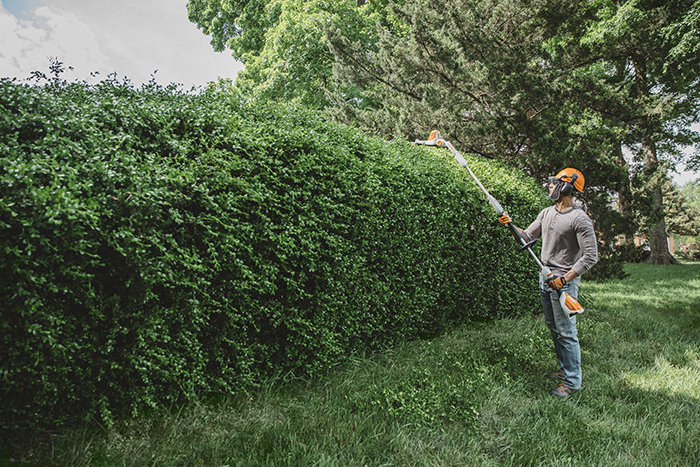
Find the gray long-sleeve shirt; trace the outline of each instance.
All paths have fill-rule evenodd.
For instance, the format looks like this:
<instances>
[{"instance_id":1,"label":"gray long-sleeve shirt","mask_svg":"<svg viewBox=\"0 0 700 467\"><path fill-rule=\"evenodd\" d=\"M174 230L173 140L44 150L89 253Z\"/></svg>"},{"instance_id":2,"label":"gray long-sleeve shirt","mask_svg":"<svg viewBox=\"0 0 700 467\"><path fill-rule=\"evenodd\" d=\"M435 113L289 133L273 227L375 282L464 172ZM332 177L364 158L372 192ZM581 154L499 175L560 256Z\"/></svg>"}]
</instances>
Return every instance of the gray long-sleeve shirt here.
<instances>
[{"instance_id":1,"label":"gray long-sleeve shirt","mask_svg":"<svg viewBox=\"0 0 700 467\"><path fill-rule=\"evenodd\" d=\"M536 238L542 237L541 262L550 268L554 274L562 276L572 269L579 275L589 270L598 260L597 241L592 221L584 211L578 206L559 212L554 205L541 211L536 219L522 234L523 238L528 242Z\"/></svg>"}]
</instances>

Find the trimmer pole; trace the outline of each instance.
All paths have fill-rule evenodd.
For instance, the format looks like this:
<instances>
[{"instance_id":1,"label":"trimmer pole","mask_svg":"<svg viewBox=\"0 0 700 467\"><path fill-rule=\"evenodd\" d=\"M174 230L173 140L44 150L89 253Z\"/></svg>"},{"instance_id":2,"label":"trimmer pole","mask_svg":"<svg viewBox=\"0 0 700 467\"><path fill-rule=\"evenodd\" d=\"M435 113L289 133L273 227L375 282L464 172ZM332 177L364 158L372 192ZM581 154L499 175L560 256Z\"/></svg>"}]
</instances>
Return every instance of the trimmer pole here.
<instances>
[{"instance_id":1,"label":"trimmer pole","mask_svg":"<svg viewBox=\"0 0 700 467\"><path fill-rule=\"evenodd\" d=\"M478 186L486 196L489 203L495 211L497 217L501 217L505 212L500 204L486 189L470 168L466 160L454 147L449 141L442 139L439 130L433 130L430 135L428 141L415 140L414 144L430 146L444 147L450 150L459 164L467 169L469 173ZM554 278L552 271L545 265L541 261L530 247L537 242L537 238L527 243L515 226L511 221L506 224L511 231L514 237L520 241L521 245L519 251L528 251L540 269L540 273L543 277L546 283L548 279ZM572 297L568 294L557 289L555 291L562 307L568 313L570 318L577 314L583 313L583 307Z\"/></svg>"}]
</instances>

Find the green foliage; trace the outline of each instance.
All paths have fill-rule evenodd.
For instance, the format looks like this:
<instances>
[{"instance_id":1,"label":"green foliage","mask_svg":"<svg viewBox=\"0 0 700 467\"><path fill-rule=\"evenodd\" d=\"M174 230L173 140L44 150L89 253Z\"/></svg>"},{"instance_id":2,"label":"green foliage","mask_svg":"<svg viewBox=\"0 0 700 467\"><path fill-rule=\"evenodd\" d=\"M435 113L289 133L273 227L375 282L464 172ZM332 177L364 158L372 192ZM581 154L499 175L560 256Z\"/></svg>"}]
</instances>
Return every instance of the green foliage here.
<instances>
[{"instance_id":1,"label":"green foliage","mask_svg":"<svg viewBox=\"0 0 700 467\"><path fill-rule=\"evenodd\" d=\"M350 102L359 106L371 105L361 87L339 81L333 74L335 58L329 47L325 30L338 27L367 50L377 51L377 24L399 31L403 25L388 11L388 0L373 1L359 8L355 0L320 1L316 0L257 0L253 1L217 0L189 0L188 5L189 19L212 38L212 44L216 50L231 49L234 57L245 64L245 69L239 73L232 88L249 98L301 103L318 109Z\"/></svg>"},{"instance_id":2,"label":"green foliage","mask_svg":"<svg viewBox=\"0 0 700 467\"><path fill-rule=\"evenodd\" d=\"M700 235L700 211L696 207L689 203L683 194L672 182L668 181L664 186L664 208L667 218L667 229L669 233L684 236L696 236ZM690 194L693 192L689 189L685 191Z\"/></svg>"},{"instance_id":3,"label":"green foliage","mask_svg":"<svg viewBox=\"0 0 700 467\"><path fill-rule=\"evenodd\" d=\"M455 0L439 3L412 0L392 9L402 21L409 34L380 27L377 51L366 49L344 28L328 29L329 40L337 62L336 70L339 80L365 86L376 105L356 110L350 100L342 117L368 129L390 135L403 134L410 138L421 137L437 126L463 149L504 161L541 180L569 165L582 169L595 196L605 196L606 203L587 203L592 214L606 225L599 232L609 246L635 222L632 210L624 212L624 222L618 222L607 201L613 193L629 192L630 171L619 147L623 143L651 173L666 176L658 163L664 159L681 160L681 147L698 143L698 133L689 128L697 114L698 102L696 41L697 2L687 0L602 2L493 0ZM651 225L652 251L664 243L662 194L657 192L654 210L643 215L659 219ZM661 247L653 260L665 260Z\"/></svg>"},{"instance_id":4,"label":"green foliage","mask_svg":"<svg viewBox=\"0 0 700 467\"><path fill-rule=\"evenodd\" d=\"M673 236L676 242L676 255L682 258L698 260L698 252L694 252L685 254L677 249L680 243L698 243L700 236L697 231L700 231L700 183L691 180L679 187L672 186L672 194L676 204L673 207L678 215L678 220L683 228L673 232Z\"/></svg>"},{"instance_id":5,"label":"green foliage","mask_svg":"<svg viewBox=\"0 0 700 467\"><path fill-rule=\"evenodd\" d=\"M402 142L386 143L349 128L329 123L305 108L238 101L212 87L196 96L151 83L138 90L110 79L93 86L55 81L45 86L28 86L4 79L0 81L0 241L3 317L0 327L0 430L6 439L36 429L93 418L110 424L115 417L174 404L207 393L242 393L275 374L315 376L357 349L382 347L438 332L463 319L514 315L537 310L536 269L526 255L517 252L507 232L498 224L480 192L446 151L429 150ZM470 156L474 169L516 219L532 219L542 207L535 185L507 167Z\"/></svg>"},{"instance_id":6,"label":"green foliage","mask_svg":"<svg viewBox=\"0 0 700 467\"><path fill-rule=\"evenodd\" d=\"M692 180L687 182L683 185L680 188L681 195L685 198L688 205L699 211L700 211L700 180Z\"/></svg>"},{"instance_id":7,"label":"green foliage","mask_svg":"<svg viewBox=\"0 0 700 467\"><path fill-rule=\"evenodd\" d=\"M348 0L322 2L311 0L248 2L193 0L189 3L190 17L223 48L225 42L247 66L231 88L247 98L296 102L323 109L331 118L386 137L423 138L436 127L462 150L505 162L542 181L568 165L584 171L588 188L584 201L597 226L602 254L596 275L603 278L622 275L622 253L610 247L619 237L637 234L635 213L647 206L630 195L630 168L622 153L622 145L647 159L650 171L656 172L656 157L680 157L679 146L693 144L698 135L687 128L697 105L690 72L677 70L694 70L691 55L685 54L683 67L667 53L680 35L691 42L692 11L687 0L674 0L673 7L630 1L622 4L507 0L452 0L440 5L418 0L391 2L384 0L362 4ZM656 224L647 222L644 233L664 219L660 203L642 216L657 219ZM609 200L621 192L629 209L613 213Z\"/></svg>"},{"instance_id":8,"label":"green foliage","mask_svg":"<svg viewBox=\"0 0 700 467\"><path fill-rule=\"evenodd\" d=\"M207 34L212 36L211 43L215 50L220 52L228 48L233 51L233 57L239 60L246 61L248 57L259 55L265 44L265 31L277 23L280 12L278 2L266 0L188 0L187 8L188 12L188 18Z\"/></svg>"},{"instance_id":9,"label":"green foliage","mask_svg":"<svg viewBox=\"0 0 700 467\"><path fill-rule=\"evenodd\" d=\"M275 99L289 102L296 100L306 105L322 107L328 104L326 90L331 87L332 69L332 56L328 49L320 27L329 16L328 9L321 2L304 0L285 1L275 0L266 7L279 12L278 19L273 26L264 31L264 46L257 55L245 55L246 68L239 74L234 86L246 95L262 99Z\"/></svg>"},{"instance_id":10,"label":"green foliage","mask_svg":"<svg viewBox=\"0 0 700 467\"><path fill-rule=\"evenodd\" d=\"M7 455L26 466L177 466L184 465L237 466L453 466L575 466L696 467L700 459L700 353L698 304L700 300L700 263L676 268L638 264L627 264L628 280L586 284L581 288L587 311L577 320L584 364L584 386L567 400L550 397L548 391L557 384L543 376L557 367L551 336L541 316L464 323L435 338L409 342L381 352L360 352L322 379L284 384L272 380L250 397L223 397L125 420L108 429L86 426L63 431Z\"/></svg>"}]
</instances>

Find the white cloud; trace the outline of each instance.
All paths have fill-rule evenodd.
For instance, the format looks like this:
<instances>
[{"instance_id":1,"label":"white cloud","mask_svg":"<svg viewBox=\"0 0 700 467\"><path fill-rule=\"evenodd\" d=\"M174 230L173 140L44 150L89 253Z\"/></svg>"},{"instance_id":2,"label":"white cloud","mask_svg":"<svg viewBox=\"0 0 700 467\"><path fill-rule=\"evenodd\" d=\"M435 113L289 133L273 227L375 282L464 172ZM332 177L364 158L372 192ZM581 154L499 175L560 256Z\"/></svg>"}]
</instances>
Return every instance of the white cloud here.
<instances>
[{"instance_id":1,"label":"white cloud","mask_svg":"<svg viewBox=\"0 0 700 467\"><path fill-rule=\"evenodd\" d=\"M24 72L36 59L37 53L40 53L41 44L47 35L45 31L25 22L21 22L3 8L0 7L0 76L12 77Z\"/></svg>"},{"instance_id":2,"label":"white cloud","mask_svg":"<svg viewBox=\"0 0 700 467\"><path fill-rule=\"evenodd\" d=\"M233 78L243 66L226 53L216 53L209 44L209 39L187 19L186 0L124 0L117 2L110 0L51 0L51 6L41 6L22 13L19 20L0 5L0 76L26 78L33 70L48 71L48 57L57 57L66 67L71 66L75 70L64 75L66 79L87 79L91 72L99 71L101 78L115 71L120 78L127 77L137 85L147 81L157 69L156 80L162 83L176 82L187 86L202 85L219 77Z\"/></svg>"},{"instance_id":3,"label":"white cloud","mask_svg":"<svg viewBox=\"0 0 700 467\"><path fill-rule=\"evenodd\" d=\"M55 10L50 7L41 7L36 10L35 14L39 21L46 25L50 31L48 40L42 44L46 50L56 52L53 56L57 57L65 63L75 67L89 69L90 66L105 70L109 68L109 58L102 52L92 29L86 24L80 21L74 14Z\"/></svg>"},{"instance_id":4,"label":"white cloud","mask_svg":"<svg viewBox=\"0 0 700 467\"><path fill-rule=\"evenodd\" d=\"M0 8L0 76L26 78L35 70L47 72L49 64L49 57L53 57L74 68L76 77L86 78L92 70L104 72L110 69L109 58L102 52L92 29L70 12L64 12L50 7L42 6L32 11L28 19L19 20L3 8ZM71 78L71 72L67 72L66 78Z\"/></svg>"}]
</instances>

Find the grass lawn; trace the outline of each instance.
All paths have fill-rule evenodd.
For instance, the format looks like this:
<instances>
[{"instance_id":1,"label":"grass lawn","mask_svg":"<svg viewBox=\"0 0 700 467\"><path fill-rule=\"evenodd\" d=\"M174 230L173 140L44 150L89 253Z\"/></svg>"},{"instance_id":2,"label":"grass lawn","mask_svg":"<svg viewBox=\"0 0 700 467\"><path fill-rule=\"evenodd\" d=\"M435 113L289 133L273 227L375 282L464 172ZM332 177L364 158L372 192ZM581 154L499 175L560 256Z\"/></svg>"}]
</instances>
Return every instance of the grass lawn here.
<instances>
[{"instance_id":1,"label":"grass lawn","mask_svg":"<svg viewBox=\"0 0 700 467\"><path fill-rule=\"evenodd\" d=\"M580 298L587 310L579 322L585 385L566 400L548 395L554 384L543 376L556 367L550 336L541 316L465 324L437 338L410 343L378 354L356 355L322 380L289 384L270 383L268 387L249 397L221 398L146 417L121 421L111 428L89 427L55 435L10 464L57 466L368 466L695 466L700 465L700 263L685 263L682 267L635 264L626 266L630 278L604 283L583 282Z\"/></svg>"}]
</instances>

